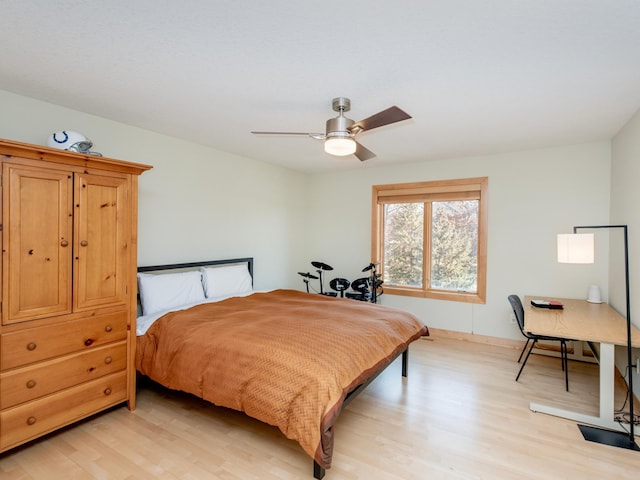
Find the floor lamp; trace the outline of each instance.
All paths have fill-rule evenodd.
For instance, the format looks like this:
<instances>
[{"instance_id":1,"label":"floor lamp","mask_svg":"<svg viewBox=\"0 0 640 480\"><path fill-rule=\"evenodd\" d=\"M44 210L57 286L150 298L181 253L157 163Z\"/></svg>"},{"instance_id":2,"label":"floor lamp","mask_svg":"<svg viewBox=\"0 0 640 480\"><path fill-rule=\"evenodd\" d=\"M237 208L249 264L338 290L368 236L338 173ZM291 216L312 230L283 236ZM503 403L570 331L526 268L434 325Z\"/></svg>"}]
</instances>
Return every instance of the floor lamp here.
<instances>
[{"instance_id":1,"label":"floor lamp","mask_svg":"<svg viewBox=\"0 0 640 480\"><path fill-rule=\"evenodd\" d=\"M558 234L558 263L594 263L594 234L577 234L578 229L623 229L624 241L625 273L626 319L627 339L626 343L627 355L627 363L629 371L628 383L630 402L630 429L628 435L622 432L582 425L578 425L585 440L617 447L640 451L640 447L635 443L634 430L634 409L633 374L631 370L632 360L632 343L631 332L628 245L627 225L599 225L595 226L573 226L573 234Z\"/></svg>"}]
</instances>

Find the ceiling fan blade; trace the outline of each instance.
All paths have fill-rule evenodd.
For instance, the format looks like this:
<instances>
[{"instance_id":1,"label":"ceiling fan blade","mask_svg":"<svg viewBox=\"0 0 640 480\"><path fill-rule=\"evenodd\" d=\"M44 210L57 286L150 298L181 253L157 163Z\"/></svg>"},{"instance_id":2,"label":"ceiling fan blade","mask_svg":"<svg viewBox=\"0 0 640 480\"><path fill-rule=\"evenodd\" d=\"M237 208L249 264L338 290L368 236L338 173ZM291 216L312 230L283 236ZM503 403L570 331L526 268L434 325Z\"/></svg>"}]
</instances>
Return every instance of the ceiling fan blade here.
<instances>
[{"instance_id":1,"label":"ceiling fan blade","mask_svg":"<svg viewBox=\"0 0 640 480\"><path fill-rule=\"evenodd\" d=\"M251 131L252 134L259 135L292 135L307 136L316 135L316 134L305 132L285 132L263 131Z\"/></svg>"},{"instance_id":2,"label":"ceiling fan blade","mask_svg":"<svg viewBox=\"0 0 640 480\"><path fill-rule=\"evenodd\" d=\"M361 161L365 161L374 158L376 155L371 151L356 141L356 150L353 154Z\"/></svg>"},{"instance_id":3,"label":"ceiling fan blade","mask_svg":"<svg viewBox=\"0 0 640 480\"><path fill-rule=\"evenodd\" d=\"M351 133L358 133L365 130L369 130L394 123L412 118L411 116L396 106L392 106L352 125L349 129Z\"/></svg>"}]
</instances>

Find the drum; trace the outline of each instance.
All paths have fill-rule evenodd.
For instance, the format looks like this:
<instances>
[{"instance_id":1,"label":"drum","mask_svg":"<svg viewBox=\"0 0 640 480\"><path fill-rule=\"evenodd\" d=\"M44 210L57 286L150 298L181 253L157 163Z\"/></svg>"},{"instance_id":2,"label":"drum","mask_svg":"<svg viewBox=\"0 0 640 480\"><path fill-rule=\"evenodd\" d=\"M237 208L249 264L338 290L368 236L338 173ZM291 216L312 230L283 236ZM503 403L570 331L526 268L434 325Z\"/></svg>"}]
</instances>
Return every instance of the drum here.
<instances>
[{"instance_id":1,"label":"drum","mask_svg":"<svg viewBox=\"0 0 640 480\"><path fill-rule=\"evenodd\" d=\"M339 292L341 297L344 297L344 291L348 289L350 285L350 281L347 279L338 277L331 280L330 283L330 288L336 292L331 293Z\"/></svg>"},{"instance_id":2,"label":"drum","mask_svg":"<svg viewBox=\"0 0 640 480\"><path fill-rule=\"evenodd\" d=\"M364 295L362 292L358 292L348 291L349 292L345 292L345 294L346 298L351 299L363 301L365 300Z\"/></svg>"},{"instance_id":3,"label":"drum","mask_svg":"<svg viewBox=\"0 0 640 480\"><path fill-rule=\"evenodd\" d=\"M359 278L355 280L351 283L351 288L356 291L364 293L364 292L368 292L368 278L362 277L364 278Z\"/></svg>"},{"instance_id":4,"label":"drum","mask_svg":"<svg viewBox=\"0 0 640 480\"><path fill-rule=\"evenodd\" d=\"M354 299L362 301L369 301L371 298L371 294L369 290L369 279L365 277L354 280L351 284L351 288L354 292L346 292L347 299L348 298Z\"/></svg>"}]
</instances>

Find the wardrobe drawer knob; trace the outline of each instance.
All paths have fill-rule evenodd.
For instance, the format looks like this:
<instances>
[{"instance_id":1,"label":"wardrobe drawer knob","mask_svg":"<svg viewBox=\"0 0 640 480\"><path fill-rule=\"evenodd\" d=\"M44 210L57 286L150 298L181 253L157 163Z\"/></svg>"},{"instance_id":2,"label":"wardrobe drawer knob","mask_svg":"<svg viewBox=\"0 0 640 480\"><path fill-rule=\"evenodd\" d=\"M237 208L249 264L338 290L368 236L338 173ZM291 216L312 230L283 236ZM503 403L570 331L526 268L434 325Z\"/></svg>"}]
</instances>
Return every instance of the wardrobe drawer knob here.
<instances>
[{"instance_id":1,"label":"wardrobe drawer knob","mask_svg":"<svg viewBox=\"0 0 640 480\"><path fill-rule=\"evenodd\" d=\"M34 388L36 385L37 384L35 380L30 380L26 383L26 387L30 389Z\"/></svg>"},{"instance_id":2,"label":"wardrobe drawer knob","mask_svg":"<svg viewBox=\"0 0 640 480\"><path fill-rule=\"evenodd\" d=\"M86 247L88 245L88 241L86 240L82 240L81 242L80 240L80 245L84 247Z\"/></svg>"},{"instance_id":3,"label":"wardrobe drawer knob","mask_svg":"<svg viewBox=\"0 0 640 480\"><path fill-rule=\"evenodd\" d=\"M28 424L26 425L34 425L36 423L37 419L33 416L32 416L28 418L26 423Z\"/></svg>"},{"instance_id":4,"label":"wardrobe drawer knob","mask_svg":"<svg viewBox=\"0 0 640 480\"><path fill-rule=\"evenodd\" d=\"M111 325L107 325L105 328L106 333L107 332L111 332L113 329Z\"/></svg>"},{"instance_id":5,"label":"wardrobe drawer knob","mask_svg":"<svg viewBox=\"0 0 640 480\"><path fill-rule=\"evenodd\" d=\"M36 344L37 343L31 342L27 344L27 350L31 351L35 350L37 346Z\"/></svg>"},{"instance_id":6,"label":"wardrobe drawer knob","mask_svg":"<svg viewBox=\"0 0 640 480\"><path fill-rule=\"evenodd\" d=\"M90 338L86 340L85 339L84 345L88 347L89 346L91 346L94 342L94 340Z\"/></svg>"},{"instance_id":7,"label":"wardrobe drawer knob","mask_svg":"<svg viewBox=\"0 0 640 480\"><path fill-rule=\"evenodd\" d=\"M67 247L69 243L67 240L62 240L60 244L63 247Z\"/></svg>"},{"instance_id":8,"label":"wardrobe drawer knob","mask_svg":"<svg viewBox=\"0 0 640 480\"><path fill-rule=\"evenodd\" d=\"M111 363L112 363L112 357L108 356L109 357L106 357L104 361L107 365Z\"/></svg>"},{"instance_id":9,"label":"wardrobe drawer knob","mask_svg":"<svg viewBox=\"0 0 640 480\"><path fill-rule=\"evenodd\" d=\"M112 391L108 386L104 391L105 396L111 395Z\"/></svg>"}]
</instances>

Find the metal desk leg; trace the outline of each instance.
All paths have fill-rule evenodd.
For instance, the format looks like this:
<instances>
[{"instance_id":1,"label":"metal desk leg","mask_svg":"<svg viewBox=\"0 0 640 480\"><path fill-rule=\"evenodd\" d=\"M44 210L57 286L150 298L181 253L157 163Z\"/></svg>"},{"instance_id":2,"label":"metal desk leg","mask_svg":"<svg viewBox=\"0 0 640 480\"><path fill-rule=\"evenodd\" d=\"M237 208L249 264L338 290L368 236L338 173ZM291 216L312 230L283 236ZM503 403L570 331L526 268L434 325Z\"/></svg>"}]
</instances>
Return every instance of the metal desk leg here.
<instances>
[{"instance_id":1,"label":"metal desk leg","mask_svg":"<svg viewBox=\"0 0 640 480\"><path fill-rule=\"evenodd\" d=\"M626 432L617 422L614 422L614 378L615 356L615 345L602 343L600 347L599 370L599 416L586 415L581 413L531 402L529 407L533 411L565 418L578 422L618 431Z\"/></svg>"}]
</instances>

